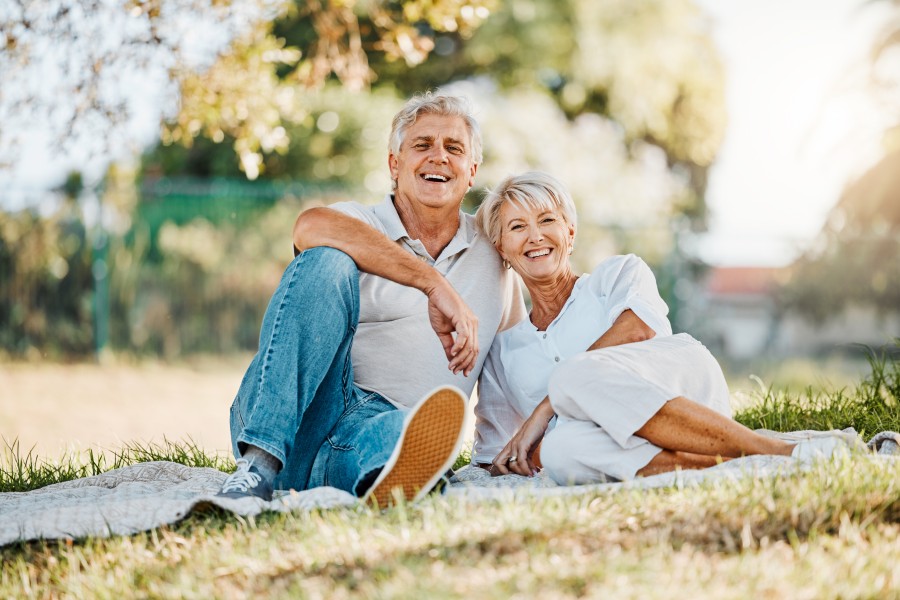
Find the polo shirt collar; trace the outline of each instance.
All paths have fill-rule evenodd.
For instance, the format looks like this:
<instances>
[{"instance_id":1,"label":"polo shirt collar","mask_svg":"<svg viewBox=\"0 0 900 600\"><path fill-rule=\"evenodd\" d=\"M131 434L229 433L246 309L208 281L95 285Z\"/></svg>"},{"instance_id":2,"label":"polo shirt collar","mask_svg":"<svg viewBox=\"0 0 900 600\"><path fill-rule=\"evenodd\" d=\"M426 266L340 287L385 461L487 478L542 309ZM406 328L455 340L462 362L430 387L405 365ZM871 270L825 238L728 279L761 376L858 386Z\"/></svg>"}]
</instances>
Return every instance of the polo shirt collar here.
<instances>
[{"instance_id":1,"label":"polo shirt collar","mask_svg":"<svg viewBox=\"0 0 900 600\"><path fill-rule=\"evenodd\" d=\"M373 207L373 211L384 226L385 234L395 242L405 238L412 241L401 220L394 204L392 194L386 194L384 200L379 204ZM474 240L476 231L463 212L459 210L459 227L456 233L438 259L451 256L468 248Z\"/></svg>"}]
</instances>

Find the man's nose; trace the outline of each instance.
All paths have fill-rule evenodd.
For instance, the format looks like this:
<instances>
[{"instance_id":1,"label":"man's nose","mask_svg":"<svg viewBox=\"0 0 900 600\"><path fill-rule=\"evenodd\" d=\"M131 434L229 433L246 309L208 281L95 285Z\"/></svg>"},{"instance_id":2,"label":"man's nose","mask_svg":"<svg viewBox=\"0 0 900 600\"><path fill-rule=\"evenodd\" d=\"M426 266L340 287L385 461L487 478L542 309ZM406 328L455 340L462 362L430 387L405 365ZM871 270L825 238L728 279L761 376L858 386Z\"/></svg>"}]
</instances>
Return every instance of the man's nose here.
<instances>
[{"instance_id":1,"label":"man's nose","mask_svg":"<svg viewBox=\"0 0 900 600\"><path fill-rule=\"evenodd\" d=\"M446 150L442 145L436 144L433 148L430 156L431 160L437 163L443 163L447 162L448 158L448 154Z\"/></svg>"}]
</instances>

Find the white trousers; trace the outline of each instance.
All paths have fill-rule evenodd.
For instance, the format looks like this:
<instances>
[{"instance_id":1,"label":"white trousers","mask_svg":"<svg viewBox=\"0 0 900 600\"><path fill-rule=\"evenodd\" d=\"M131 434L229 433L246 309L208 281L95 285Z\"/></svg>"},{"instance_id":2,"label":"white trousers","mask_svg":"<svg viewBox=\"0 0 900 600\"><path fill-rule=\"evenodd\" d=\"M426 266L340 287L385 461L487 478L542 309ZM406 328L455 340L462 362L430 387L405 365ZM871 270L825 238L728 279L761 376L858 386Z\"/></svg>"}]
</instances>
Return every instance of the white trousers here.
<instances>
[{"instance_id":1,"label":"white trousers","mask_svg":"<svg viewBox=\"0 0 900 600\"><path fill-rule=\"evenodd\" d=\"M556 426L545 436L541 449L541 461L551 478L561 485L591 483L631 479L663 449L634 434L672 398L683 397L708 407L730 418L731 414L729 391L719 364L703 345L688 334L678 334L583 353L563 362L554 372L549 383L550 402L558 417Z\"/></svg>"}]
</instances>

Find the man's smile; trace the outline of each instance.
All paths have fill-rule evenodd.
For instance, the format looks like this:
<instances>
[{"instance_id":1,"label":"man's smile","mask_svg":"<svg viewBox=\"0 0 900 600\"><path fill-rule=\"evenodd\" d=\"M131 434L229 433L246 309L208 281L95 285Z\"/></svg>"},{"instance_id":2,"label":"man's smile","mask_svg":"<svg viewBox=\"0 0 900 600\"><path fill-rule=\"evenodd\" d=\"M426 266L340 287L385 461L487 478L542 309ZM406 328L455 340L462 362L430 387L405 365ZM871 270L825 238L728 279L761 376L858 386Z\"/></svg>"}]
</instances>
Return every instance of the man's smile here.
<instances>
[{"instance_id":1,"label":"man's smile","mask_svg":"<svg viewBox=\"0 0 900 600\"><path fill-rule=\"evenodd\" d=\"M436 173L424 173L419 176L426 181L433 182L446 182L450 179L448 176Z\"/></svg>"}]
</instances>

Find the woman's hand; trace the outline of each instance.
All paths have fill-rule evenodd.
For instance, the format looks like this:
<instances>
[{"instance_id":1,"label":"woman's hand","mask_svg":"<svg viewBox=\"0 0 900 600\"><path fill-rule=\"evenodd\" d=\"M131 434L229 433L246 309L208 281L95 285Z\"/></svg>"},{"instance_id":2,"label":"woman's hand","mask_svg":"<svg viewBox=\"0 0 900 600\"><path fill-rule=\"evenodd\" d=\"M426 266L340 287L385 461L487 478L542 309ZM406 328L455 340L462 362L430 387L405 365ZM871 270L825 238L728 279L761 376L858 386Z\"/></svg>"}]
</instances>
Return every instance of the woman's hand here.
<instances>
[{"instance_id":1,"label":"woman's hand","mask_svg":"<svg viewBox=\"0 0 900 600\"><path fill-rule=\"evenodd\" d=\"M549 401L549 397L545 397L543 401L537 406L532 414L522 425L503 449L494 459L490 471L492 476L504 475L512 473L530 477L538 472L538 467L533 459L535 451L541 442L554 413Z\"/></svg>"}]
</instances>

